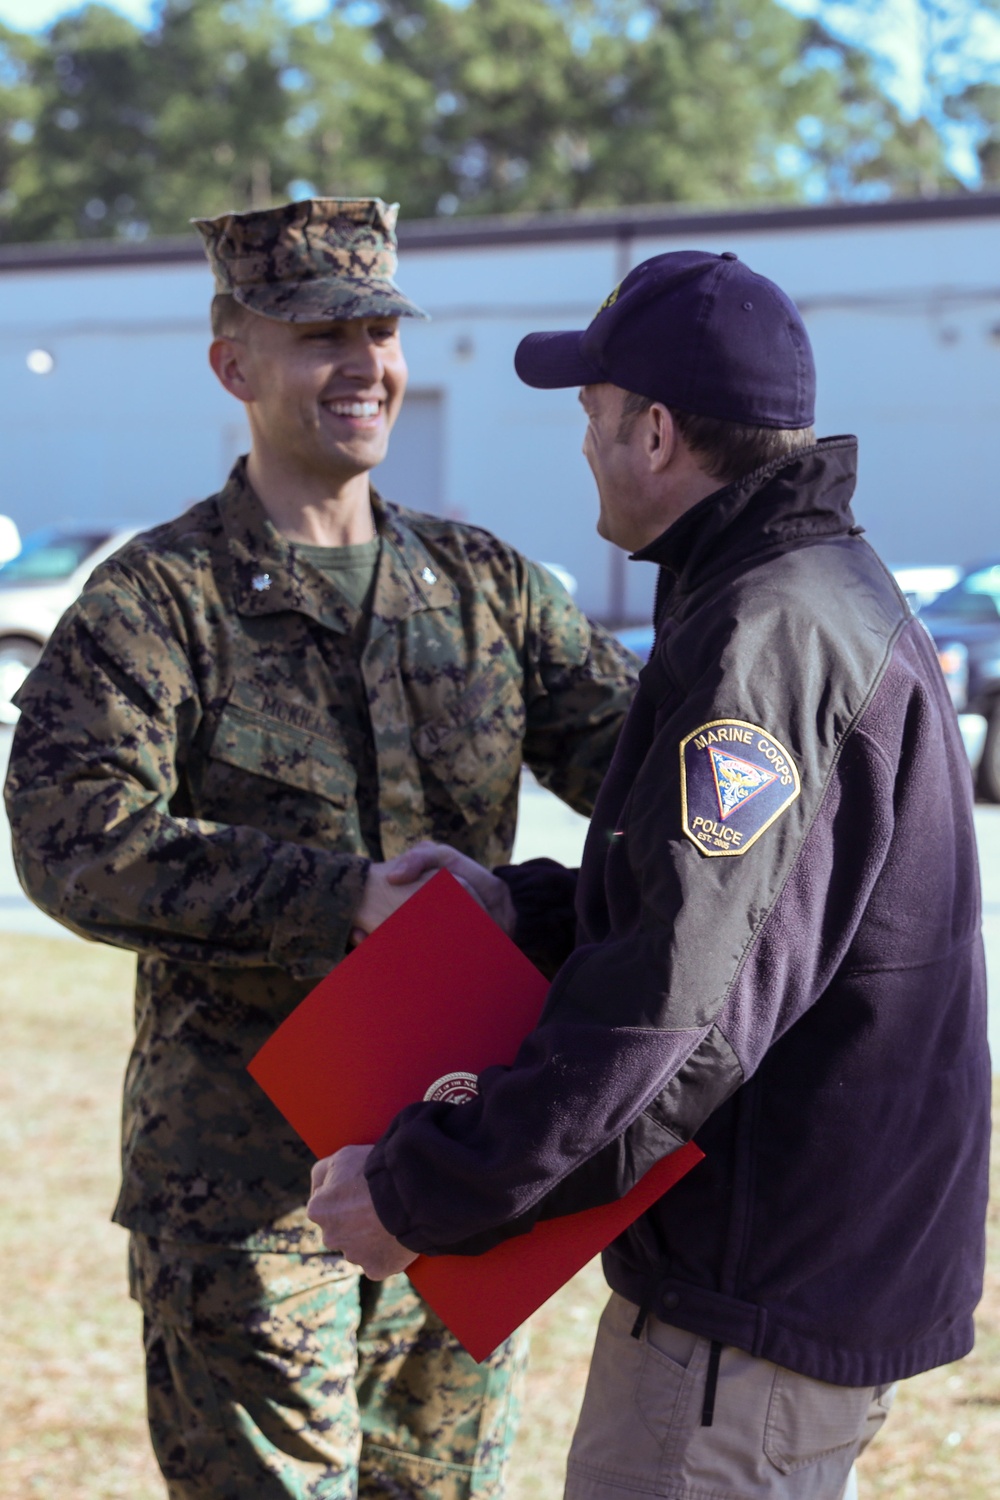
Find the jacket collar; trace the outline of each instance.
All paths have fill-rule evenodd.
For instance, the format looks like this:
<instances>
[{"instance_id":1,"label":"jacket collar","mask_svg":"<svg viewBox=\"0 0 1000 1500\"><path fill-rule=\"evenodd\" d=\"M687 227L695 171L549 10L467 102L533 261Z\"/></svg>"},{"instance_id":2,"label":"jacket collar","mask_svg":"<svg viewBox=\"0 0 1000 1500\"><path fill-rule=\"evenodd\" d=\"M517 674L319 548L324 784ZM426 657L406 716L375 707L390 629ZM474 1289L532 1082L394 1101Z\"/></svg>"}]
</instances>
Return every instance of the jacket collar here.
<instances>
[{"instance_id":1,"label":"jacket collar","mask_svg":"<svg viewBox=\"0 0 1000 1500\"><path fill-rule=\"evenodd\" d=\"M662 579L667 595L688 594L711 576L757 555L789 543L856 532L850 501L856 484L856 438L844 436L825 439L789 459L779 460L705 497L647 546L633 554L634 559L657 562L663 571Z\"/></svg>"},{"instance_id":2,"label":"jacket collar","mask_svg":"<svg viewBox=\"0 0 1000 1500\"><path fill-rule=\"evenodd\" d=\"M359 611L348 605L328 578L297 555L294 548L270 520L246 477L245 460L238 460L217 500L233 567L234 596L237 612L247 616L261 616L290 610L307 615L325 627L345 634L358 624ZM456 601L457 593L397 506L384 502L373 489L370 496L377 530L382 539L372 610L370 638L384 633L405 618L420 611L448 607Z\"/></svg>"}]
</instances>

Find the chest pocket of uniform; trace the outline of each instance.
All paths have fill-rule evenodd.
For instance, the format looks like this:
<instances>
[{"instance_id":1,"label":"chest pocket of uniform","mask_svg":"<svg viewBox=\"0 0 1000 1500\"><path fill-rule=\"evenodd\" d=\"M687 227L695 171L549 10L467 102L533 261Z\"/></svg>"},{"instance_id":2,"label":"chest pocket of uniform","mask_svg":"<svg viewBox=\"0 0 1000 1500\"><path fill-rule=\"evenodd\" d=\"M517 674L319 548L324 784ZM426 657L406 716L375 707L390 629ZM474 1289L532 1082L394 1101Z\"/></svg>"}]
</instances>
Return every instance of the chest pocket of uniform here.
<instances>
[{"instance_id":1,"label":"chest pocket of uniform","mask_svg":"<svg viewBox=\"0 0 1000 1500\"><path fill-rule=\"evenodd\" d=\"M220 716L209 750L211 760L311 793L328 801L344 804L354 796L356 775L345 744L333 724L322 736L283 722L237 702L230 701Z\"/></svg>"},{"instance_id":2,"label":"chest pocket of uniform","mask_svg":"<svg viewBox=\"0 0 1000 1500\"><path fill-rule=\"evenodd\" d=\"M257 828L273 838L357 853L362 845L355 793L357 774L347 745L335 724L324 724L322 735L282 721L249 703L238 688L221 713L198 774L194 812L196 816Z\"/></svg>"},{"instance_id":3,"label":"chest pocket of uniform","mask_svg":"<svg viewBox=\"0 0 1000 1500\"><path fill-rule=\"evenodd\" d=\"M418 726L411 741L421 762L470 822L493 814L515 783L520 772L525 721L525 707L520 685L500 663L491 663L441 715Z\"/></svg>"}]
</instances>

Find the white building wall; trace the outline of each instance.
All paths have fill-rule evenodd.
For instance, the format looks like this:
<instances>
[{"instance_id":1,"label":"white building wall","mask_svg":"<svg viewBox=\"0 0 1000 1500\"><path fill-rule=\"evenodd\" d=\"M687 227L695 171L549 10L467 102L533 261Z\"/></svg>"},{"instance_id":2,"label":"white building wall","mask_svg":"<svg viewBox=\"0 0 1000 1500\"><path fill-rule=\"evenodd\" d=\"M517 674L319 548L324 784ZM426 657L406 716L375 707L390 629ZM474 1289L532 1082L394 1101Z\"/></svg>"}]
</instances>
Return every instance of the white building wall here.
<instances>
[{"instance_id":1,"label":"white building wall","mask_svg":"<svg viewBox=\"0 0 1000 1500\"><path fill-rule=\"evenodd\" d=\"M646 614L653 583L652 567L627 563L596 536L594 487L579 450L584 428L574 391L534 392L516 380L511 357L521 335L539 328L581 327L631 264L660 251L690 246L735 252L786 288L802 307L818 356L820 433L857 432L862 449L856 516L892 563L955 562L1000 549L996 482L1000 412L1000 213L994 218L816 227L638 235L625 250L615 239L404 250L400 283L434 320L404 326L411 394L377 483L391 498L487 526L534 556L561 563L578 577L580 602L593 613ZM61 518L159 521L218 487L246 438L242 410L215 382L205 358L211 280L206 265L151 262L135 266L5 271L0 276L0 506L25 531ZM47 348L56 361L51 375L33 375L24 361L33 348Z\"/></svg>"},{"instance_id":2,"label":"white building wall","mask_svg":"<svg viewBox=\"0 0 1000 1500\"><path fill-rule=\"evenodd\" d=\"M24 530L61 519L106 518L153 522L171 516L216 487L233 455L242 447L245 422L240 408L217 385L206 362L206 310L212 278L199 267L145 266L0 275L0 507ZM56 360L51 374L39 376L27 370L26 355L34 348L46 349Z\"/></svg>"}]
</instances>

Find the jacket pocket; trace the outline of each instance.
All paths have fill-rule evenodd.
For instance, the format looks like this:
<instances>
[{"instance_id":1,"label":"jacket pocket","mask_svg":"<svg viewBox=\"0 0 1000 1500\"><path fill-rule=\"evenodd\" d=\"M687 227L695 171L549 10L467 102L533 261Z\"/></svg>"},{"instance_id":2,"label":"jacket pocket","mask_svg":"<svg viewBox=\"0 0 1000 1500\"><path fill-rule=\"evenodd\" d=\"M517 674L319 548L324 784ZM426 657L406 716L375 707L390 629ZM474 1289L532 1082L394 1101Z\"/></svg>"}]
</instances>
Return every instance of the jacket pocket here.
<instances>
[{"instance_id":1,"label":"jacket pocket","mask_svg":"<svg viewBox=\"0 0 1000 1500\"><path fill-rule=\"evenodd\" d=\"M521 768L526 716L521 684L500 663L493 663L480 672L457 699L439 716L418 726L411 737L414 749L423 766L470 822L493 813L516 783Z\"/></svg>"},{"instance_id":2,"label":"jacket pocket","mask_svg":"<svg viewBox=\"0 0 1000 1500\"><path fill-rule=\"evenodd\" d=\"M782 1473L790 1474L840 1449L852 1448L859 1443L865 1431L869 1408L876 1393L873 1387L858 1388L833 1385L778 1367L773 1381L764 1436L764 1451L771 1463Z\"/></svg>"}]
</instances>

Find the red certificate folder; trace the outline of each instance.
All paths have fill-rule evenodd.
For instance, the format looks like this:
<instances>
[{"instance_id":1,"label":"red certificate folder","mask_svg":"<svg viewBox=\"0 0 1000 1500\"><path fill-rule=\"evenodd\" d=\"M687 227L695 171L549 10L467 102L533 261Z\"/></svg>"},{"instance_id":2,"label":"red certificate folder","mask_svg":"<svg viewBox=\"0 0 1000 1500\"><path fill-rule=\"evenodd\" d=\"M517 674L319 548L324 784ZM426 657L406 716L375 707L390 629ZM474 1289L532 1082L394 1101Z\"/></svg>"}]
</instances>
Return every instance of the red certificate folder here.
<instances>
[{"instance_id":1,"label":"red certificate folder","mask_svg":"<svg viewBox=\"0 0 1000 1500\"><path fill-rule=\"evenodd\" d=\"M310 993L253 1058L248 1070L318 1158L347 1145L376 1142L401 1107L426 1097L461 1099L484 1067L512 1063L522 1040L538 1021L549 983L451 875L440 871ZM476 1360L484 1359L535 1310L703 1157L693 1142L658 1162L621 1201L545 1222L479 1256L421 1256L407 1270L414 1286Z\"/></svg>"}]
</instances>

